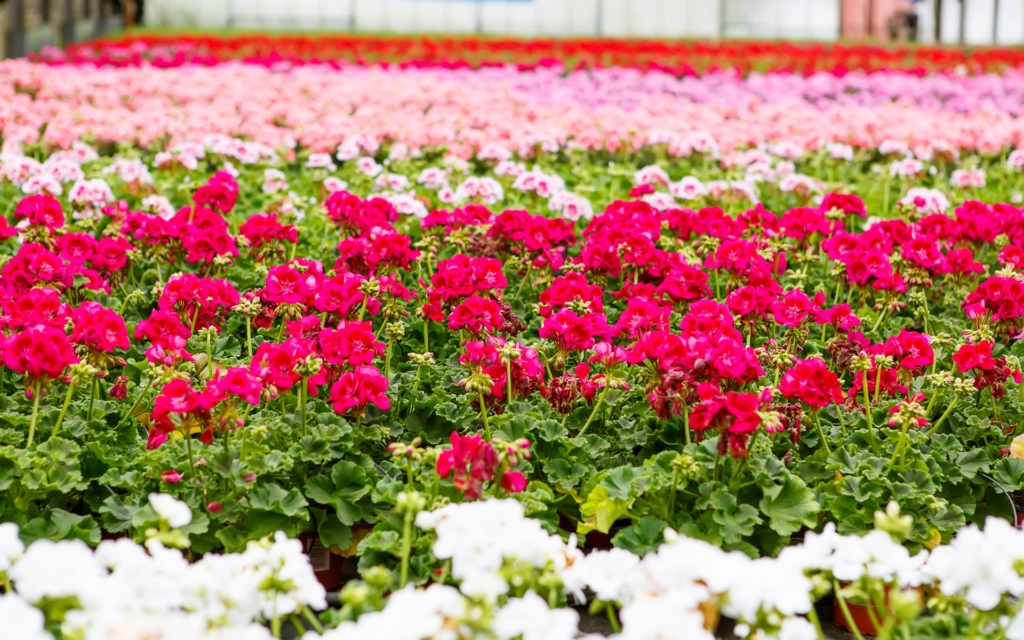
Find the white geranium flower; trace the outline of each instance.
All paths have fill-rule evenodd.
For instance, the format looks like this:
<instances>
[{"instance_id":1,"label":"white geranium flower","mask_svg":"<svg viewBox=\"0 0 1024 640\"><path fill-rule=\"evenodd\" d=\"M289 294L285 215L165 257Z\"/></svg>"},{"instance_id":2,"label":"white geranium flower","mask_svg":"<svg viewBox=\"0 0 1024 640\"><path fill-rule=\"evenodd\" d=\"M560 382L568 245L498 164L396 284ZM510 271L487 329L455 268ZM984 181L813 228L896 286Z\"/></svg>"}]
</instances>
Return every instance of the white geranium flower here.
<instances>
[{"instance_id":1,"label":"white geranium flower","mask_svg":"<svg viewBox=\"0 0 1024 640\"><path fill-rule=\"evenodd\" d=\"M52 635L44 629L45 617L42 612L29 604L18 595L9 593L0 595L0 639L9 640L52 640Z\"/></svg>"},{"instance_id":2,"label":"white geranium flower","mask_svg":"<svg viewBox=\"0 0 1024 640\"><path fill-rule=\"evenodd\" d=\"M187 504L167 494L159 493L153 493L149 495L149 500L154 510L161 519L166 521L171 528L179 528L188 525L192 520L192 513Z\"/></svg>"},{"instance_id":3,"label":"white geranium flower","mask_svg":"<svg viewBox=\"0 0 1024 640\"><path fill-rule=\"evenodd\" d=\"M545 600L531 590L521 598L513 598L500 610L496 613L492 626L494 632L500 640L510 640L519 636L524 640L573 640L578 634L579 615L572 609L549 609Z\"/></svg>"}]
</instances>

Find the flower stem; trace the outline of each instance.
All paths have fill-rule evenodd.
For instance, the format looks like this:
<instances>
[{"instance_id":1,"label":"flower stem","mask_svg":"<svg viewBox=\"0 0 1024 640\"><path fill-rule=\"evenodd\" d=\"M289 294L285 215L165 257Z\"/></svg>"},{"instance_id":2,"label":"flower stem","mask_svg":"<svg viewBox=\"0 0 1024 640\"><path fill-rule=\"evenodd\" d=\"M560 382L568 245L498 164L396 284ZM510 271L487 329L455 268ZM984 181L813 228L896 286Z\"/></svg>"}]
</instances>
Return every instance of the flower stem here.
<instances>
[{"instance_id":1,"label":"flower stem","mask_svg":"<svg viewBox=\"0 0 1024 640\"><path fill-rule=\"evenodd\" d=\"M75 385L73 381L69 385L62 408L58 417L53 431L51 435L51 438L55 437L59 430L75 390Z\"/></svg>"},{"instance_id":2,"label":"flower stem","mask_svg":"<svg viewBox=\"0 0 1024 640\"><path fill-rule=\"evenodd\" d=\"M887 314L887 308L883 308L871 330L872 335L878 329L882 321Z\"/></svg>"},{"instance_id":3,"label":"flower stem","mask_svg":"<svg viewBox=\"0 0 1024 640\"><path fill-rule=\"evenodd\" d=\"M190 428L185 427L183 432L185 441L189 464L191 478L195 478L196 476L191 443L191 437Z\"/></svg>"},{"instance_id":4,"label":"flower stem","mask_svg":"<svg viewBox=\"0 0 1024 640\"><path fill-rule=\"evenodd\" d=\"M93 409L95 400L97 395L99 383L98 382L98 378L94 378L93 380L91 393L88 408L87 419L91 421L93 417Z\"/></svg>"},{"instance_id":5,"label":"flower stem","mask_svg":"<svg viewBox=\"0 0 1024 640\"><path fill-rule=\"evenodd\" d=\"M689 413L688 404L684 401L682 408L683 417L684 421L684 430L685 444L688 445L691 443L691 438L689 422Z\"/></svg>"},{"instance_id":6,"label":"flower stem","mask_svg":"<svg viewBox=\"0 0 1024 640\"><path fill-rule=\"evenodd\" d=\"M614 608L613 604L610 602L606 602L606 609L608 617L609 622L612 627L614 633L617 634L621 631L620 627Z\"/></svg>"},{"instance_id":7,"label":"flower stem","mask_svg":"<svg viewBox=\"0 0 1024 640\"><path fill-rule=\"evenodd\" d=\"M506 405L510 404L513 400L513 391L511 373L511 360L506 361L507 396Z\"/></svg>"},{"instance_id":8,"label":"flower stem","mask_svg":"<svg viewBox=\"0 0 1024 640\"><path fill-rule=\"evenodd\" d=\"M302 611L305 617L318 633L323 634L324 629L322 625L308 607L303 606Z\"/></svg>"},{"instance_id":9,"label":"flower stem","mask_svg":"<svg viewBox=\"0 0 1024 640\"><path fill-rule=\"evenodd\" d=\"M862 382L867 423L869 437L873 452L877 455L878 449L874 434L872 420L872 411L868 386L868 373L866 369L862 373Z\"/></svg>"},{"instance_id":10,"label":"flower stem","mask_svg":"<svg viewBox=\"0 0 1024 640\"><path fill-rule=\"evenodd\" d=\"M208 332L207 337L206 344L207 360L206 373L208 380L212 374L212 347L211 342L212 338L212 334Z\"/></svg>"},{"instance_id":11,"label":"flower stem","mask_svg":"<svg viewBox=\"0 0 1024 640\"><path fill-rule=\"evenodd\" d=\"M820 418L820 414L819 410L814 412L815 424L823 445L826 451L827 455L831 455L831 450L829 446L821 425Z\"/></svg>"},{"instance_id":12,"label":"flower stem","mask_svg":"<svg viewBox=\"0 0 1024 640\"><path fill-rule=\"evenodd\" d=\"M482 389L478 389L478 394L481 407L481 412L485 432L486 441L489 445L492 441L492 437L487 418L487 410Z\"/></svg>"},{"instance_id":13,"label":"flower stem","mask_svg":"<svg viewBox=\"0 0 1024 640\"><path fill-rule=\"evenodd\" d=\"M879 400L880 388L880 381L882 369L876 362L876 374L874 396L874 402L877 406Z\"/></svg>"},{"instance_id":14,"label":"flower stem","mask_svg":"<svg viewBox=\"0 0 1024 640\"><path fill-rule=\"evenodd\" d=\"M247 342L248 356L251 360L253 354L252 345L251 322L251 318L246 314L246 326Z\"/></svg>"},{"instance_id":15,"label":"flower stem","mask_svg":"<svg viewBox=\"0 0 1024 640\"><path fill-rule=\"evenodd\" d=\"M526 284L529 280L532 273L533 267L533 263L532 259L529 263L527 271L515 296L512 302L516 302L523 290Z\"/></svg>"},{"instance_id":16,"label":"flower stem","mask_svg":"<svg viewBox=\"0 0 1024 640\"><path fill-rule=\"evenodd\" d=\"M861 634L845 600L841 594L839 583L833 578L833 587L835 596L840 606L840 608L848 624L856 639L857 640L865 640Z\"/></svg>"},{"instance_id":17,"label":"flower stem","mask_svg":"<svg viewBox=\"0 0 1024 640\"><path fill-rule=\"evenodd\" d=\"M301 384L298 395L298 400L301 417L302 432L304 437L307 435L307 412L306 403L307 383L307 379L304 375L301 379Z\"/></svg>"},{"instance_id":18,"label":"flower stem","mask_svg":"<svg viewBox=\"0 0 1024 640\"><path fill-rule=\"evenodd\" d=\"M604 401L610 385L607 379L606 380L604 388L587 421L581 430L578 435L581 436L585 433L591 423L602 405Z\"/></svg>"},{"instance_id":19,"label":"flower stem","mask_svg":"<svg viewBox=\"0 0 1024 640\"><path fill-rule=\"evenodd\" d=\"M150 381L150 383L138 393L136 398L128 412L127 411L117 425L120 426L126 419L130 419L146 391L157 381L155 379Z\"/></svg>"},{"instance_id":20,"label":"flower stem","mask_svg":"<svg viewBox=\"0 0 1024 640\"><path fill-rule=\"evenodd\" d=\"M823 630L813 602L810 609L808 612L807 616L815 627L817 634L818 640L824 640L824 635Z\"/></svg>"},{"instance_id":21,"label":"flower stem","mask_svg":"<svg viewBox=\"0 0 1024 640\"><path fill-rule=\"evenodd\" d=\"M906 439L909 426L909 421L904 421L901 431L900 436L889 463L890 469L894 464L897 456L903 449L906 445ZM903 470L903 459L901 456L901 463L900 470Z\"/></svg>"},{"instance_id":22,"label":"flower stem","mask_svg":"<svg viewBox=\"0 0 1024 640\"><path fill-rule=\"evenodd\" d=\"M403 534L401 552L400 588L404 588L408 580L408 573L412 542L412 527L414 514L412 509L408 509L405 513L403 527Z\"/></svg>"},{"instance_id":23,"label":"flower stem","mask_svg":"<svg viewBox=\"0 0 1024 640\"><path fill-rule=\"evenodd\" d=\"M30 428L26 448L28 448L32 446L34 439L38 415L38 411L41 393L41 379L35 379L33 386L33 408L31 417Z\"/></svg>"},{"instance_id":24,"label":"flower stem","mask_svg":"<svg viewBox=\"0 0 1024 640\"><path fill-rule=\"evenodd\" d=\"M926 418L931 415L931 411L936 400L940 394L940 389L935 389L930 399L925 412L925 416Z\"/></svg>"},{"instance_id":25,"label":"flower stem","mask_svg":"<svg viewBox=\"0 0 1024 640\"><path fill-rule=\"evenodd\" d=\"M960 398L959 396L955 396L950 404L945 411L926 436L925 441L929 441L931 437L935 434L937 430L942 424L953 410L957 404Z\"/></svg>"}]
</instances>

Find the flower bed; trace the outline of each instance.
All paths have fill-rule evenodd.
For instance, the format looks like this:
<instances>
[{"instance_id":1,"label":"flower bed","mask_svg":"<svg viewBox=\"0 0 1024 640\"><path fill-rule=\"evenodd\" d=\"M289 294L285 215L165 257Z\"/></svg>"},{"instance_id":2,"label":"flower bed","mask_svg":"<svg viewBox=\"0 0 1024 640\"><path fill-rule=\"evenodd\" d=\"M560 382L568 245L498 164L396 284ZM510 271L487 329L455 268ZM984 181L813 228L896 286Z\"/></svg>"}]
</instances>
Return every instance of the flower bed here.
<instances>
[{"instance_id":1,"label":"flower bed","mask_svg":"<svg viewBox=\"0 0 1024 640\"><path fill-rule=\"evenodd\" d=\"M880 633L1022 635L1011 596L1023 595L1013 495L1024 485L1024 387L1021 380L1024 235L1014 76L986 80L991 100L965 99L983 80L923 78L895 101L870 84L859 107L845 102L846 89L808 96L813 78L773 104L763 79L711 76L683 81L612 71L563 75L547 71L220 66L106 69L3 62L1 237L0 522L0 566L19 595L0 599L37 636L41 610L51 632L103 627L130 613L138 626L173 619L196 633L259 635L324 604L308 573L335 588L341 563L363 575L317 623L375 637L418 610L425 621L409 637L432 637L460 621L463 635L572 637L577 622L566 604L588 599L633 637L658 637L674 625L697 635L722 612L748 630L795 639L815 633L812 601L840 586L840 606L871 601ZM85 598L123 580L135 573L167 572L179 595L161 602ZM82 567L68 592L46 580L36 592L19 582L61 571L38 560L59 549ZM199 603L206 570L259 576L240 591ZM219 600L248 603L234 619ZM618 77L628 89L600 104Z\"/></svg>"},{"instance_id":2,"label":"flower bed","mask_svg":"<svg viewBox=\"0 0 1024 640\"><path fill-rule=\"evenodd\" d=\"M398 64L411 66L478 67L513 64L528 68L562 64L574 68L618 67L660 70L677 75L701 74L718 69L736 69L742 71L831 72L841 75L852 70L881 71L900 69L921 73L958 70L973 73L1000 72L1021 66L1024 56L1019 50L1006 47L953 48L921 45L889 47L863 44L767 42L731 40L717 42L674 40L565 38L561 39L460 36L388 36L362 35L272 36L261 34L242 34L230 36L173 34L167 35L146 34L72 44L66 52L49 47L37 59L56 62L91 62L128 67L148 61L162 67L186 64L214 64L226 60L271 63L287 60L298 63L321 60Z\"/></svg>"},{"instance_id":3,"label":"flower bed","mask_svg":"<svg viewBox=\"0 0 1024 640\"><path fill-rule=\"evenodd\" d=\"M101 542L94 554L80 541L36 541L26 549L14 524L0 524L0 574L11 580L8 593L0 595L0 609L7 633L22 640L52 639L49 629L70 637L227 640L280 638L283 625L293 626L305 638L473 638L569 640L579 637L579 613L567 603L606 613L619 638L713 638L722 613L733 618L736 636L804 640L824 637L813 600L831 591L845 616L857 600L877 603L867 614L872 635L883 637L977 637L1024 638L1024 615L1017 600L1024 590L1015 567L1024 561L1024 533L993 517L982 531L971 524L948 545L911 555L900 543L913 522L893 505L877 518L880 528L863 537L838 535L831 523L775 558L754 559L669 530L643 558L621 548L581 553L576 544L545 532L519 502L507 499L448 505L414 517L422 550L417 559L440 568L424 588L409 585L394 591L394 575L378 565L340 591L341 609L325 611L328 599L299 543L281 534L249 543L243 553L208 554L192 563L181 551L190 541L182 531L192 523L188 506L166 494L151 494L148 509L154 525L144 546L127 539ZM924 617L926 589L931 615ZM865 628L849 624L858 638Z\"/></svg>"}]
</instances>

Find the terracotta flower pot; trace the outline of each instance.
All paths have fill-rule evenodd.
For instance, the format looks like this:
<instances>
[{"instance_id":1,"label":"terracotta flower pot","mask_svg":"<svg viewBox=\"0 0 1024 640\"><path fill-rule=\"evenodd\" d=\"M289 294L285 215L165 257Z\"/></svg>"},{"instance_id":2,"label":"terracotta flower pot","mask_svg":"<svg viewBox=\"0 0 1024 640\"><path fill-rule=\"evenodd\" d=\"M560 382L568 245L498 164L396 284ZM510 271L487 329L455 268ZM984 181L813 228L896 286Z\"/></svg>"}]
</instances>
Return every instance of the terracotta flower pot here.
<instances>
[{"instance_id":1,"label":"terracotta flower pot","mask_svg":"<svg viewBox=\"0 0 1024 640\"><path fill-rule=\"evenodd\" d=\"M850 616L855 624L860 633L874 636L878 636L878 630L875 626L872 621L866 605L846 601L850 612ZM837 599L834 595L833 621L836 626L852 632L853 628L843 611ZM872 607L876 616L881 620L881 616L876 608Z\"/></svg>"},{"instance_id":2,"label":"terracotta flower pot","mask_svg":"<svg viewBox=\"0 0 1024 640\"><path fill-rule=\"evenodd\" d=\"M328 590L335 588L341 581L345 559L324 546L316 532L303 532L299 537L305 552L309 558L316 577L321 584Z\"/></svg>"},{"instance_id":3,"label":"terracotta flower pot","mask_svg":"<svg viewBox=\"0 0 1024 640\"><path fill-rule=\"evenodd\" d=\"M850 616L860 632L867 635L878 636L878 630L871 620L871 613L869 613L868 605L851 602L847 599L846 604L850 612ZM833 615L833 621L836 626L852 632L852 626L845 615L834 593L833 596L834 600ZM883 621L884 617L874 604L871 604L871 610L879 621ZM910 589L917 593L922 602L924 601L924 591L920 588ZM886 586L884 599L886 608L888 603L890 588ZM844 582L843 587L848 586Z\"/></svg>"}]
</instances>

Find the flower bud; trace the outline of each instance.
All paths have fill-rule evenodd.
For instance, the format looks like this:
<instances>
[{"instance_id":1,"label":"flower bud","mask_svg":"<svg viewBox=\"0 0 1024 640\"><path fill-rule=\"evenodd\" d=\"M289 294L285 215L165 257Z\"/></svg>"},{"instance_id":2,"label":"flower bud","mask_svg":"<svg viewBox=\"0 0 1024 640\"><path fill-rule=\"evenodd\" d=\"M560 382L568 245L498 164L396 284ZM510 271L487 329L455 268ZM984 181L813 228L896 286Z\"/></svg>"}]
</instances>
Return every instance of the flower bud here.
<instances>
[{"instance_id":1,"label":"flower bud","mask_svg":"<svg viewBox=\"0 0 1024 640\"><path fill-rule=\"evenodd\" d=\"M385 332L390 340L397 341L401 341L405 335L405 325L399 322L395 322L391 323L388 323L385 328Z\"/></svg>"},{"instance_id":2,"label":"flower bud","mask_svg":"<svg viewBox=\"0 0 1024 640\"><path fill-rule=\"evenodd\" d=\"M384 566L375 566L363 573L363 578L370 587L379 590L384 590L391 583L392 577L392 572Z\"/></svg>"},{"instance_id":3,"label":"flower bud","mask_svg":"<svg viewBox=\"0 0 1024 640\"><path fill-rule=\"evenodd\" d=\"M890 534L895 542L899 543L909 538L913 525L913 517L909 515L900 515L900 508L897 502L891 500L887 506L885 512L880 511L876 511L874 515L875 524L876 528L885 531Z\"/></svg>"},{"instance_id":4,"label":"flower bud","mask_svg":"<svg viewBox=\"0 0 1024 640\"><path fill-rule=\"evenodd\" d=\"M417 513L425 508L426 501L420 493L416 491L403 491L398 494L397 499L397 511L404 513Z\"/></svg>"}]
</instances>

